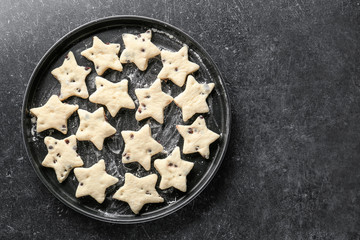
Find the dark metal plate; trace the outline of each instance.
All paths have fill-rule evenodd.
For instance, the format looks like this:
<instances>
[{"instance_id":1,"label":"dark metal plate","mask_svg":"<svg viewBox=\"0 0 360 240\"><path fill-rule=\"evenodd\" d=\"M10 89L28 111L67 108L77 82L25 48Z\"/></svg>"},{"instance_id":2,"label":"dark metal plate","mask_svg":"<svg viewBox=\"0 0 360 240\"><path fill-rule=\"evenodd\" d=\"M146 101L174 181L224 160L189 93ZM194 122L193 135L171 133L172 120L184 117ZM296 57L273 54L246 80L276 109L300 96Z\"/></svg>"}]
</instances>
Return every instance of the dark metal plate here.
<instances>
[{"instance_id":1,"label":"dark metal plate","mask_svg":"<svg viewBox=\"0 0 360 240\"><path fill-rule=\"evenodd\" d=\"M23 138L31 162L39 178L54 195L64 203L80 213L99 220L115 223L134 223L143 222L159 218L174 212L184 206L197 196L206 186L217 171L225 154L229 138L230 122L230 110L229 103L223 80L216 66L204 49L190 37L179 29L160 21L144 17L130 16L117 16L97 20L84 25L70 32L57 42L45 55L38 64L31 77L25 94L22 113ZM204 115L209 129L221 134L220 138L210 146L211 155L209 160L204 159L198 154L182 155L182 159L194 162L194 167L188 176L188 191L184 193L172 188L165 190L157 189L160 195L165 198L165 203L145 205L139 215L134 215L126 203L111 198L114 192L123 185L125 172L130 172L138 176L145 176L151 173L157 173L153 166L149 173L136 163L123 165L121 161L121 155L124 145L120 132L124 130L137 130L147 123L151 125L153 137L160 142L169 154L177 145L182 148L183 140L175 129L175 124L190 124L194 121L198 114L185 123L182 122L181 111L173 102L166 108L164 124L160 125L153 120L145 120L138 123L135 119L135 110L121 109L114 119L106 110L106 114L110 124L117 129L117 134L105 140L103 150L99 152L91 142L78 142L78 151L84 162L84 167L89 167L101 159L105 160L108 173L119 178L119 183L107 189L107 196L103 204L99 204L90 197L75 198L75 193L78 182L72 172L62 184L58 183L53 169L42 167L41 163L48 152L43 141L44 137L49 135L61 139L76 133L80 120L75 112L68 120L69 131L66 136L54 130L48 130L37 134L35 130L36 121L29 113L29 109L45 104L51 95L60 93L60 83L50 74L51 70L61 65L68 51L73 51L79 65L92 67L92 72L88 76L86 82L90 94L96 90L94 80L96 76L93 63L81 56L80 52L92 46L92 37L97 36L105 42L120 43L122 52L124 46L121 35L125 33L139 34L149 29L153 31L152 42L160 48L177 51L185 44L189 46L189 60L200 65L200 69L192 75L201 83L215 82L215 88L208 98L210 112ZM162 67L160 56L150 60L148 69L142 73L134 64L124 64L123 72L108 70L101 76L113 82L118 82L123 79L129 79L129 94L135 100L134 88L147 87L154 82L158 73ZM78 104L80 108L92 112L101 106L73 96L64 102L72 104ZM185 89L168 82L162 84L163 91L175 97ZM152 160L166 157L166 153L161 153L154 156Z\"/></svg>"}]
</instances>

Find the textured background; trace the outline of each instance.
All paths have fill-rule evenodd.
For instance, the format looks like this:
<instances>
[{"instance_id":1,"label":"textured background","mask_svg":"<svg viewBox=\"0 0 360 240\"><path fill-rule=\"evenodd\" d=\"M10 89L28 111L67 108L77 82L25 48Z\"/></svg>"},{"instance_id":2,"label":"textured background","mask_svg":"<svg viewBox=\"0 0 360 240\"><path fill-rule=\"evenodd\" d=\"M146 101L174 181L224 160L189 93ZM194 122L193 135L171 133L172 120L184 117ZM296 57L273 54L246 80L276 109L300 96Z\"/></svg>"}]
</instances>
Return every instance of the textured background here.
<instances>
[{"instance_id":1,"label":"textured background","mask_svg":"<svg viewBox=\"0 0 360 240\"><path fill-rule=\"evenodd\" d=\"M179 1L68 1L14 1L2 0L0 14L0 93L1 116L0 209L0 238L69 239L126 239L130 237L145 239L167 238L172 239L198 238L239 239L360 239L360 231L360 31L360 1L263 1L195 1L190 4ZM201 195L183 209L163 219L146 224L123 226L104 223L90 219L73 211L53 197L38 179L29 162L22 143L20 127L22 98L31 73L42 56L59 38L71 30L89 21L102 17L123 14L143 15L165 21L182 29L200 43L210 54L219 67L227 84L232 104L232 133L230 146L225 159L217 175Z\"/></svg>"}]
</instances>

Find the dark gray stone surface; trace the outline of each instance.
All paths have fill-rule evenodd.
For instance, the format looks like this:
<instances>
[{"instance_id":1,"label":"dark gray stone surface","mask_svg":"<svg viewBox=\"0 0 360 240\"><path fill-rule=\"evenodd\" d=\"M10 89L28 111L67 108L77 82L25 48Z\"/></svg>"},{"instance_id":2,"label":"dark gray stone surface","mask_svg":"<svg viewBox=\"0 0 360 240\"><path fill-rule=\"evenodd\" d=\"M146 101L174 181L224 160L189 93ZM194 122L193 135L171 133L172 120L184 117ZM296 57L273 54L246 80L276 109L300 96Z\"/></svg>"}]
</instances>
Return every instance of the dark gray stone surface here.
<instances>
[{"instance_id":1,"label":"dark gray stone surface","mask_svg":"<svg viewBox=\"0 0 360 240\"><path fill-rule=\"evenodd\" d=\"M177 1L53 1L18 1L2 0L0 14L0 94L1 113L0 212L0 239L171 239L360 239L360 42L360 1L244 1L199 1L188 3ZM231 99L233 120L231 142L227 155L217 175L203 193L190 204L176 213L155 222L128 226L103 223L78 214L57 200L41 183L33 170L23 147L20 127L22 98L29 78L39 60L58 39L71 30L91 20L107 16L124 14L142 15L165 21L182 29L200 43L210 54L219 67L226 81Z\"/></svg>"}]
</instances>

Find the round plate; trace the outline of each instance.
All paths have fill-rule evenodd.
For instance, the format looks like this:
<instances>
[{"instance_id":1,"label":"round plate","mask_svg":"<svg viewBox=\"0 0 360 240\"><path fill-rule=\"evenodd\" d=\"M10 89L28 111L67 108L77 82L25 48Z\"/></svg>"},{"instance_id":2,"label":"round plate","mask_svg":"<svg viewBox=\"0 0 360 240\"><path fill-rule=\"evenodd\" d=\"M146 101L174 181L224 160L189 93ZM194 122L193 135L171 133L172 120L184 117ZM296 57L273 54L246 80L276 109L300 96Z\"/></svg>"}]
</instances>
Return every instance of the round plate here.
<instances>
[{"instance_id":1,"label":"round plate","mask_svg":"<svg viewBox=\"0 0 360 240\"><path fill-rule=\"evenodd\" d=\"M57 198L70 207L87 216L100 220L115 223L135 223L148 221L160 218L174 212L184 206L197 196L206 186L217 171L225 154L229 139L230 119L230 107L224 83L216 66L204 49L189 36L180 30L166 23L149 18L133 16L118 16L100 19L86 24L72 31L59 40L42 58L31 76L24 99L22 113L22 122L24 143L31 162L38 176L45 185ZM106 112L109 123L117 129L117 133L113 136L105 139L103 151L98 151L91 142L83 141L78 141L78 152L84 162L84 167L89 167L101 159L105 160L107 172L120 179L117 184L107 189L105 202L99 204L89 196L76 199L75 194L78 183L72 171L68 177L63 183L59 183L56 178L53 169L44 167L40 164L48 152L43 141L45 136L51 135L56 138L61 139L76 133L79 123L78 115L74 113L68 120L68 132L66 136L55 130L48 130L40 133L36 133L36 119L29 114L29 109L44 105L52 94L60 95L60 85L50 72L55 68L60 66L68 52L72 51L80 66L88 66L93 69L88 76L86 82L90 95L96 90L94 82L96 76L93 63L81 56L80 52L92 46L92 37L97 36L105 42L122 44L120 52L125 48L121 37L123 33L139 34L152 29L152 42L161 49L177 51L185 44L189 46L189 60L200 65L200 69L192 74L199 83L215 82L215 87L207 100L210 110L208 114L203 114L209 129L220 134L220 138L210 145L210 157L207 161L198 154L182 155L182 159L196 163L187 177L188 191L184 193L172 188L163 191L158 188L160 175L157 184L157 190L164 199L164 203L154 204L146 204L138 216L132 213L127 203L110 198L116 190L124 184L124 174L129 171L139 177L154 173L158 174L152 165L151 171L145 171L138 163L126 164L121 163L121 155L124 145L120 132L124 130L139 130L144 124L149 123L151 127L153 137L164 146L165 152L153 156L152 160L165 157L178 145L182 150L183 140L175 128L176 124L189 125L200 115L198 113L185 123L182 121L181 110L173 102L164 110L165 117L163 125L158 124L152 119L139 122L135 120L135 110L121 109L114 119ZM138 105L133 89L148 87L153 83L162 67L160 56L149 60L149 66L143 73L133 64L124 64L122 72L108 70L101 76L113 82L118 82L123 79L129 79L129 94ZM80 108L92 112L101 106L77 97L72 97L64 101L71 104L78 104ZM170 81L162 83L163 91L175 97L183 91L185 87L180 88Z\"/></svg>"}]
</instances>

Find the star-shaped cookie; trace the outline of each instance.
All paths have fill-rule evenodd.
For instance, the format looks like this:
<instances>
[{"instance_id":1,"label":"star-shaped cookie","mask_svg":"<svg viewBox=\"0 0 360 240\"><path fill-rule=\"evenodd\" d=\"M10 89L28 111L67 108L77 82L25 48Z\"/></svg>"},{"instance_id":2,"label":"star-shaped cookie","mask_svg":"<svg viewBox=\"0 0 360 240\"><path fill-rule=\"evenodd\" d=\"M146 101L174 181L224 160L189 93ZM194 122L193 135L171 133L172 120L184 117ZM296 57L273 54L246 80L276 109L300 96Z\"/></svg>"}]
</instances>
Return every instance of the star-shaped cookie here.
<instances>
[{"instance_id":1,"label":"star-shaped cookie","mask_svg":"<svg viewBox=\"0 0 360 240\"><path fill-rule=\"evenodd\" d=\"M89 195L95 199L99 204L103 203L105 196L105 192L107 188L114 184L118 182L118 179L106 173L105 167L105 163L102 158L100 161L89 168L78 168L74 169L75 176L79 182L77 189L75 194L77 198Z\"/></svg>"},{"instance_id":2,"label":"star-shaped cookie","mask_svg":"<svg viewBox=\"0 0 360 240\"><path fill-rule=\"evenodd\" d=\"M188 48L185 44L178 52L175 52L164 50L161 51L161 57L163 65L162 69L158 75L158 78L164 80L168 79L178 86L181 87L184 85L187 75L193 73L199 69L199 65L189 61L188 58Z\"/></svg>"},{"instance_id":3,"label":"star-shaped cookie","mask_svg":"<svg viewBox=\"0 0 360 240\"><path fill-rule=\"evenodd\" d=\"M113 198L118 200L123 201L128 203L132 211L136 214L138 214L143 206L148 203L160 203L164 201L164 200L158 193L155 188L155 185L157 181L157 174L152 174L145 177L139 178L130 173L125 173L125 183L113 196Z\"/></svg>"},{"instance_id":4,"label":"star-shaped cookie","mask_svg":"<svg viewBox=\"0 0 360 240\"><path fill-rule=\"evenodd\" d=\"M106 106L110 113L112 117L115 117L119 110L122 108L134 109L135 105L128 93L128 80L123 80L117 83L113 83L101 77L96 77L95 80L97 90L89 97L90 102L101 104Z\"/></svg>"},{"instance_id":5,"label":"star-shaped cookie","mask_svg":"<svg viewBox=\"0 0 360 240\"><path fill-rule=\"evenodd\" d=\"M210 153L208 146L221 136L212 131L207 128L205 120L203 116L199 116L191 125L177 125L176 127L180 134L184 138L183 153L188 154L198 152L205 158L208 159Z\"/></svg>"},{"instance_id":6,"label":"star-shaped cookie","mask_svg":"<svg viewBox=\"0 0 360 240\"><path fill-rule=\"evenodd\" d=\"M139 106L137 112L136 110L135 118L139 121L149 117L151 117L161 124L163 124L164 116L164 108L174 100L171 96L164 93L161 88L161 80L157 79L150 88L139 89L135 89L135 93L139 101Z\"/></svg>"},{"instance_id":7,"label":"star-shaped cookie","mask_svg":"<svg viewBox=\"0 0 360 240\"><path fill-rule=\"evenodd\" d=\"M61 140L49 136L45 137L44 142L47 145L48 153L42 163L43 166L48 167L54 169L57 177L57 180L61 183L66 179L70 172L73 168L82 166L83 162L79 155L76 152L77 143L75 135L70 136Z\"/></svg>"},{"instance_id":8,"label":"star-shaped cookie","mask_svg":"<svg viewBox=\"0 0 360 240\"><path fill-rule=\"evenodd\" d=\"M161 175L161 181L159 187L161 189L166 189L170 187L173 187L181 191L186 192L187 188L186 177L193 167L194 163L182 160L180 154L180 148L176 147L171 154L167 158L163 159L158 159L154 161L154 165L156 169Z\"/></svg>"},{"instance_id":9,"label":"star-shaped cookie","mask_svg":"<svg viewBox=\"0 0 360 240\"><path fill-rule=\"evenodd\" d=\"M98 37L94 36L93 39L93 45L92 47L81 52L81 55L85 57L89 60L93 62L95 66L95 69L98 75L102 75L106 70L110 68L111 69L116 70L121 72L123 68L121 64L119 59L118 54L120 50L120 44L107 43L107 44L101 41Z\"/></svg>"},{"instance_id":10,"label":"star-shaped cookie","mask_svg":"<svg viewBox=\"0 0 360 240\"><path fill-rule=\"evenodd\" d=\"M103 146L104 139L116 133L116 129L109 124L105 119L105 115L103 107L102 107L94 111L96 112L91 113L85 110L81 109L78 110L78 114L80 119L80 125L76 133L76 138L81 141L85 141L88 140L92 142L98 148L96 149L102 150Z\"/></svg>"},{"instance_id":11,"label":"star-shaped cookie","mask_svg":"<svg viewBox=\"0 0 360 240\"><path fill-rule=\"evenodd\" d=\"M209 112L209 108L206 102L206 99L213 89L215 85L214 83L204 84L200 84L196 81L194 77L190 75L187 79L186 87L184 91L176 97L174 99L175 104L179 106L182 109L183 121L186 121L192 117L196 113L205 113Z\"/></svg>"},{"instance_id":12,"label":"star-shaped cookie","mask_svg":"<svg viewBox=\"0 0 360 240\"><path fill-rule=\"evenodd\" d=\"M89 95L85 82L86 77L91 71L91 67L83 67L78 65L75 58L73 53L70 51L66 57L62 65L59 67L51 71L51 74L60 82L61 86L61 93L59 97L60 100L65 100L71 96L75 96L86 99Z\"/></svg>"},{"instance_id":13,"label":"star-shaped cookie","mask_svg":"<svg viewBox=\"0 0 360 240\"><path fill-rule=\"evenodd\" d=\"M125 146L122 157L122 162L125 163L138 162L148 171L150 170L151 160L151 156L155 155L163 150L163 146L151 137L151 130L150 125L146 124L138 131L122 131L121 133L125 143Z\"/></svg>"},{"instance_id":14,"label":"star-shaped cookie","mask_svg":"<svg viewBox=\"0 0 360 240\"><path fill-rule=\"evenodd\" d=\"M34 108L30 109L30 113L37 117L37 126L36 131L41 132L45 130L53 128L59 131L64 134L68 133L67 132L67 119L78 109L79 105L73 105L62 103L56 95L52 95L45 105L41 107Z\"/></svg>"},{"instance_id":15,"label":"star-shaped cookie","mask_svg":"<svg viewBox=\"0 0 360 240\"><path fill-rule=\"evenodd\" d=\"M151 41L152 34L151 30L147 30L146 32L138 35L128 34L123 34L122 36L125 46L125 48L120 57L120 63L128 63L132 62L142 71L147 69L149 59L154 57L160 54L160 51Z\"/></svg>"}]
</instances>

